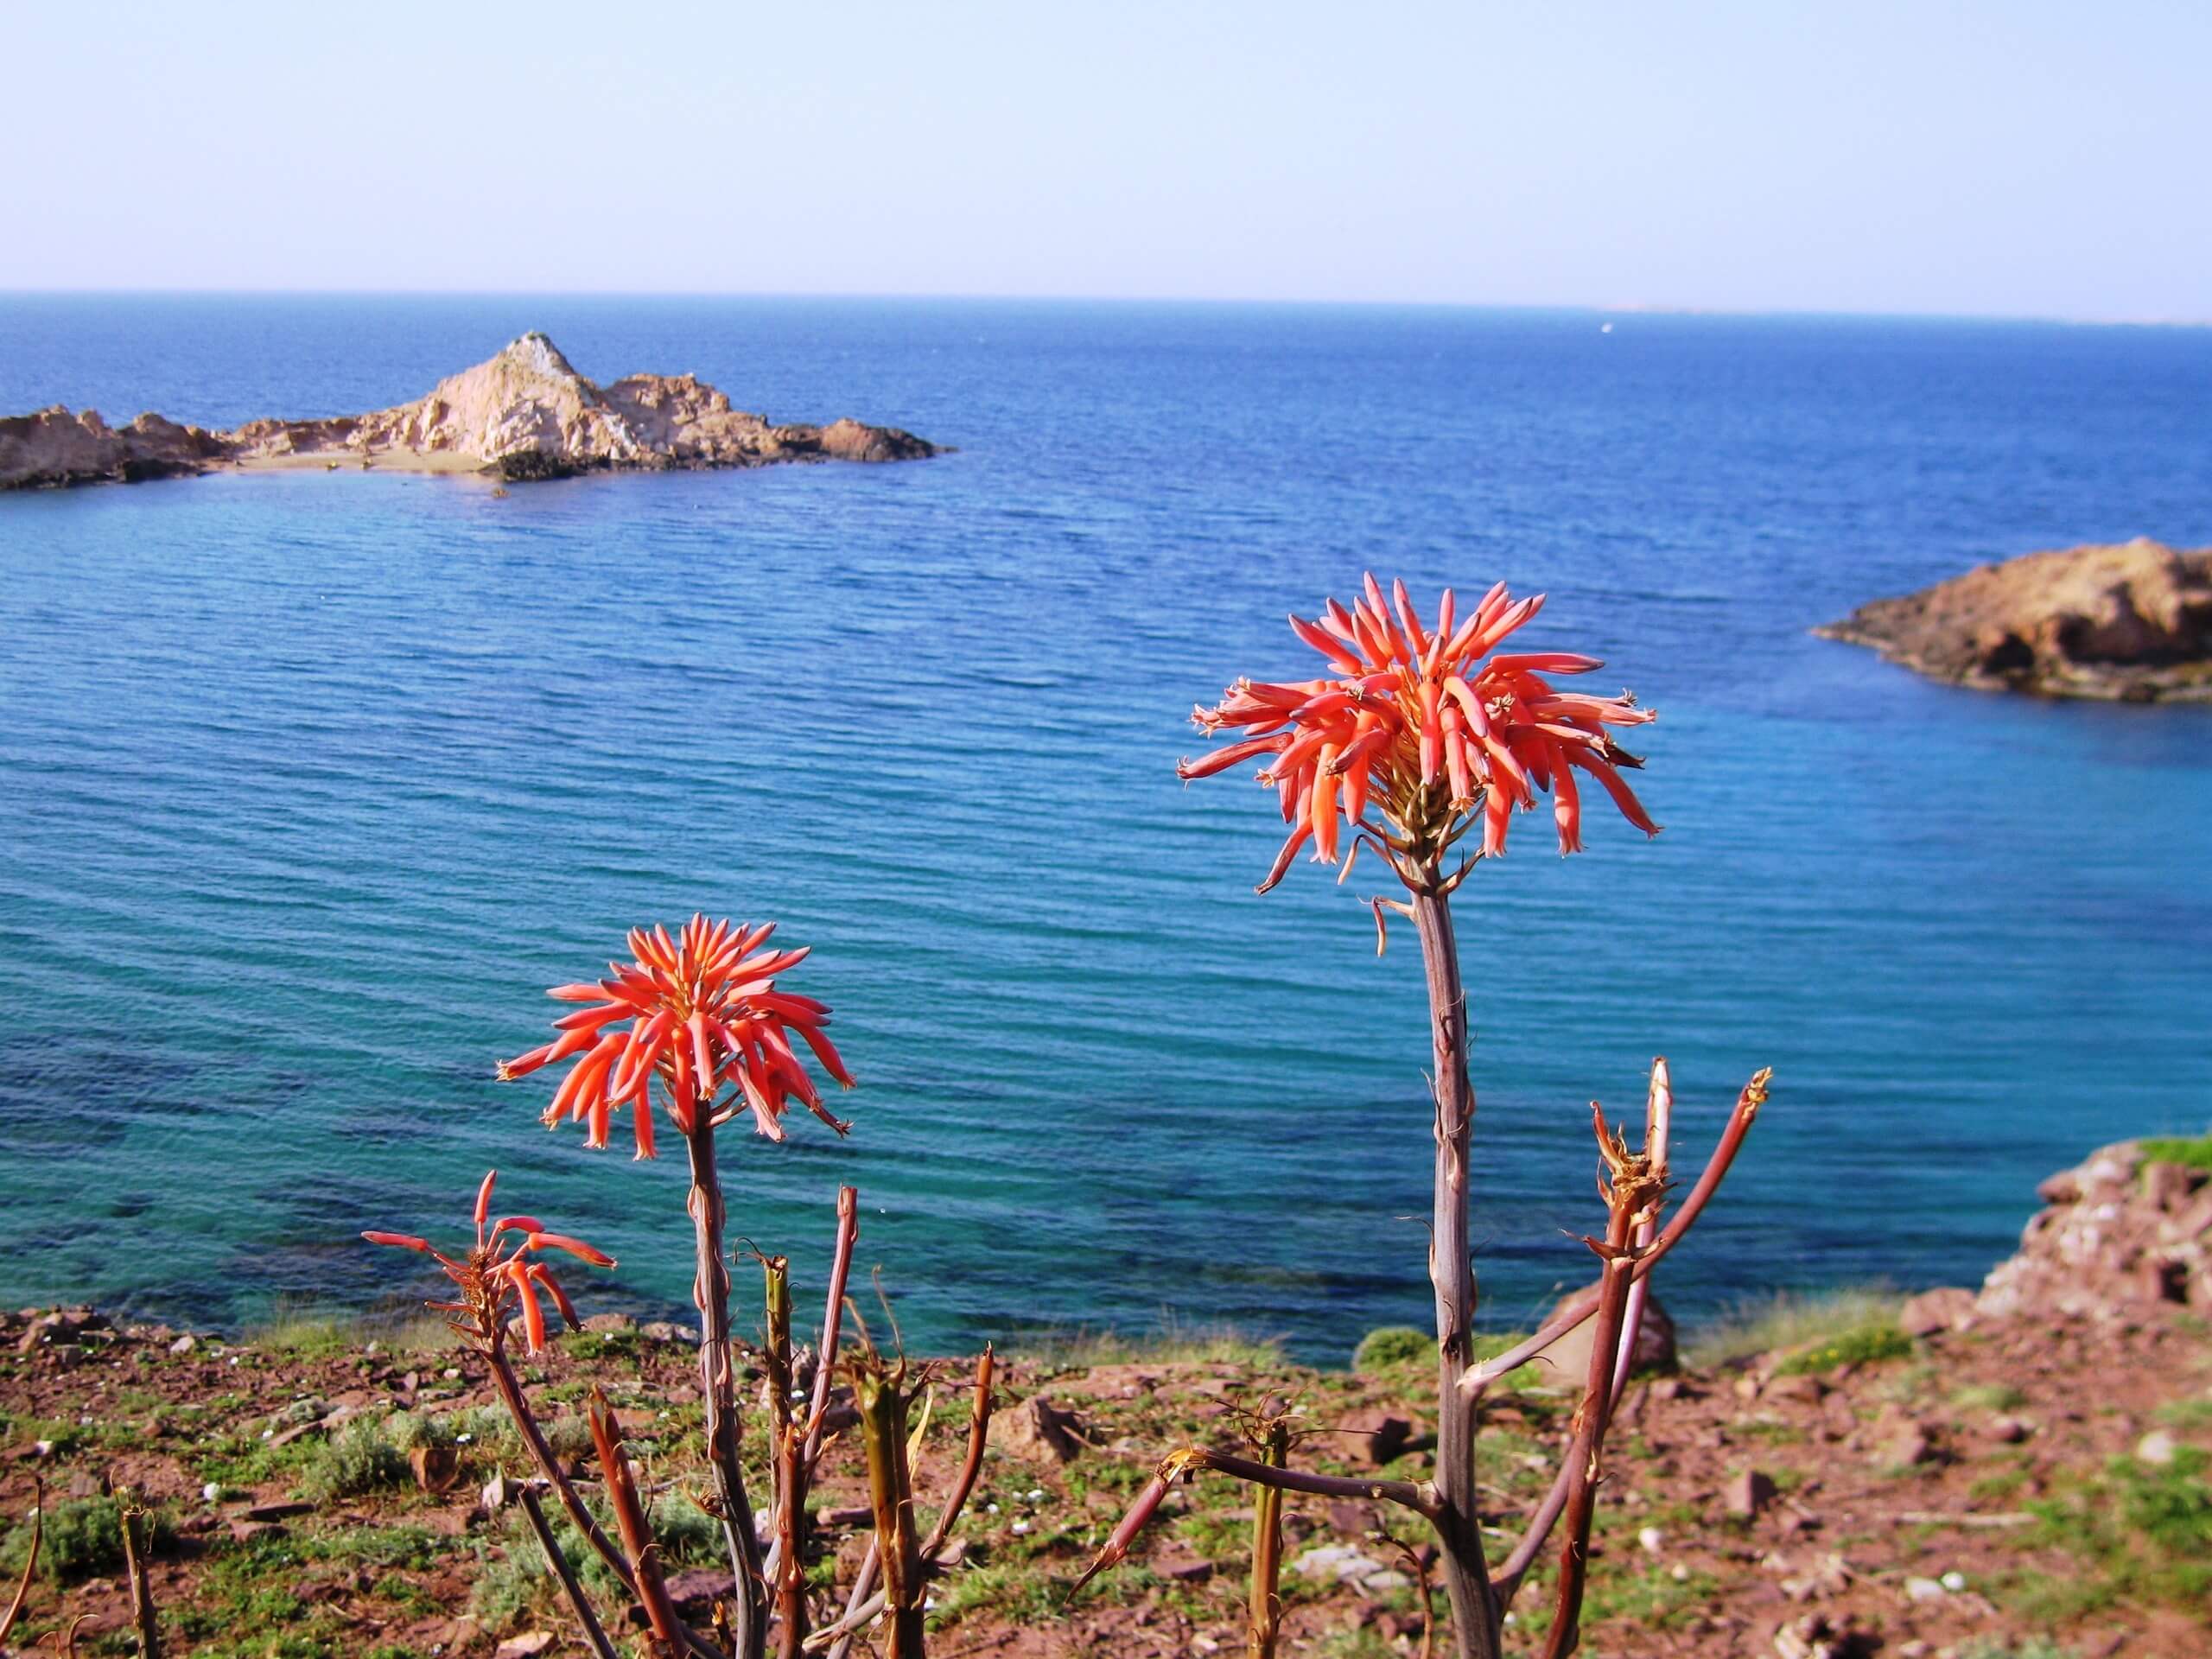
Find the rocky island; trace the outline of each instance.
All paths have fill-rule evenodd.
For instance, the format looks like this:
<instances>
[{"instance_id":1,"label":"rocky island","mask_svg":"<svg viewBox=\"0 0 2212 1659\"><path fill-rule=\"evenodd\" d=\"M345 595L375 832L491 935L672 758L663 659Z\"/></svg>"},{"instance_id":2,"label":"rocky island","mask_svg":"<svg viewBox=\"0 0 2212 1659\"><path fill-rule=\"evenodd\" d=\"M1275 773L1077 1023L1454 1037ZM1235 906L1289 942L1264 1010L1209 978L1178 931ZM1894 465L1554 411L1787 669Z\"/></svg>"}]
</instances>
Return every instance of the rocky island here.
<instances>
[{"instance_id":1,"label":"rocky island","mask_svg":"<svg viewBox=\"0 0 2212 1659\"><path fill-rule=\"evenodd\" d=\"M209 431L147 412L121 429L111 428L93 410L73 414L60 405L25 416L0 418L0 490L174 477L221 468L340 467L485 474L509 480L545 479L589 471L736 467L825 460L877 461L923 458L940 453L938 447L908 432L843 417L826 425L783 424L733 407L728 396L693 375L634 374L601 386L582 377L545 334L524 334L486 362L448 378L416 402L357 416L299 420L256 419L230 431Z\"/></svg>"},{"instance_id":2,"label":"rocky island","mask_svg":"<svg viewBox=\"0 0 2212 1659\"><path fill-rule=\"evenodd\" d=\"M1883 656L1936 679L1984 689L2011 689L2047 696L2125 701L2212 701L2212 548L2183 551L2140 537L2125 543L2033 553L1971 571L1916 594L1869 602L1840 621L1814 630L1822 637L1872 646Z\"/></svg>"}]
</instances>

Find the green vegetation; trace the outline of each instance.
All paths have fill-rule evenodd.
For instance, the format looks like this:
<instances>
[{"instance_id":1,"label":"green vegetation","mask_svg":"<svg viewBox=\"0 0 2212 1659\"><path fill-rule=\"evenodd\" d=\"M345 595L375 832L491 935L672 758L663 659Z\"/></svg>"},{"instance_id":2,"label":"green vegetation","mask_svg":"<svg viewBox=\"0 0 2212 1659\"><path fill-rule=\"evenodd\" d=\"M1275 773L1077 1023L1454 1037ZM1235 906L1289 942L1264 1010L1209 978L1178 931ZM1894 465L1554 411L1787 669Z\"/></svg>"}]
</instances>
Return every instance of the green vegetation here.
<instances>
[{"instance_id":1,"label":"green vegetation","mask_svg":"<svg viewBox=\"0 0 2212 1659\"><path fill-rule=\"evenodd\" d=\"M1742 1301L1716 1322L1696 1332L1684 1345L1685 1359L1696 1369L1710 1369L1775 1351L1806 1349L1872 1330L1894 1329L1904 1298L1891 1289L1874 1285L1818 1293L1783 1292Z\"/></svg>"},{"instance_id":2,"label":"green vegetation","mask_svg":"<svg viewBox=\"0 0 2212 1659\"><path fill-rule=\"evenodd\" d=\"M2075 1481L2061 1496L2025 1504L2039 1522L2029 1541L2063 1548L2081 1558L2089 1570L2077 1582L2030 1581L2020 1595L2022 1609L2035 1616L2067 1617L2124 1599L2158 1601L2185 1608L2201 1608L2212 1592L2212 1488L2205 1479L2208 1455L2197 1448L2181 1448L2172 1464L2157 1466L2124 1457L2113 1459L2101 1473Z\"/></svg>"},{"instance_id":3,"label":"green vegetation","mask_svg":"<svg viewBox=\"0 0 2212 1659\"><path fill-rule=\"evenodd\" d=\"M359 1496L401 1484L410 1473L404 1451L393 1442L385 1422L363 1417L343 1425L310 1456L297 1477L297 1489L302 1497L318 1502Z\"/></svg>"},{"instance_id":4,"label":"green vegetation","mask_svg":"<svg viewBox=\"0 0 2212 1659\"><path fill-rule=\"evenodd\" d=\"M1220 1363L1262 1368L1280 1367L1285 1363L1281 1337L1258 1335L1230 1323L1190 1323L1168 1312L1149 1334L1138 1335L1112 1331L1044 1331L1027 1336L1009 1346L1011 1355L1044 1365L1067 1370L1120 1363L1177 1364Z\"/></svg>"},{"instance_id":5,"label":"green vegetation","mask_svg":"<svg viewBox=\"0 0 2212 1659\"><path fill-rule=\"evenodd\" d=\"M2196 1138L2163 1137L2147 1139L2139 1142L2145 1166L2158 1163L2176 1164L2190 1168L2212 1172L2212 1134Z\"/></svg>"},{"instance_id":6,"label":"green vegetation","mask_svg":"<svg viewBox=\"0 0 2212 1659\"><path fill-rule=\"evenodd\" d=\"M2002 1384L1984 1384L1962 1389L1954 1392L1950 1398L1951 1405L1961 1410L1975 1410L1999 1413L2017 1409L2027 1402L2027 1396L2018 1389Z\"/></svg>"},{"instance_id":7,"label":"green vegetation","mask_svg":"<svg viewBox=\"0 0 2212 1659\"><path fill-rule=\"evenodd\" d=\"M119 1504L110 1497L62 1499L47 1504L39 1561L39 1573L52 1581L73 1582L91 1575L120 1569L124 1562ZM0 1575L12 1585L23 1572L32 1530L29 1517L15 1525L0 1541ZM157 1513L149 1517L157 1545L167 1542L169 1528Z\"/></svg>"},{"instance_id":8,"label":"green vegetation","mask_svg":"<svg viewBox=\"0 0 2212 1659\"><path fill-rule=\"evenodd\" d=\"M1435 1363L1437 1351L1433 1335L1412 1326L1384 1326L1370 1332L1360 1340L1351 1362L1353 1370L1365 1375L1417 1363Z\"/></svg>"}]
</instances>

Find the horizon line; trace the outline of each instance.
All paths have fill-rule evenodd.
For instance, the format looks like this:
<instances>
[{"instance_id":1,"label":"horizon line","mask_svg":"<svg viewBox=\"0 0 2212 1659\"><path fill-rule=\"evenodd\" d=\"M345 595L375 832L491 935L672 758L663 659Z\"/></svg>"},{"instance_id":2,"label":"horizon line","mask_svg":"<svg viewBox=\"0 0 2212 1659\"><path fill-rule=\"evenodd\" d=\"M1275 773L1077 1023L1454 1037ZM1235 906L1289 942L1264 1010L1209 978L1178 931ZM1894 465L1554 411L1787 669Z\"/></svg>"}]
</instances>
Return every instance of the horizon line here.
<instances>
[{"instance_id":1,"label":"horizon line","mask_svg":"<svg viewBox=\"0 0 2212 1659\"><path fill-rule=\"evenodd\" d=\"M283 287L0 287L0 298L251 298L411 300L800 301L1209 308L1472 311L1760 320L1852 320L2184 329L2212 328L2212 316L2144 316L1806 307L1732 307L1632 301L1568 302L1143 295L1100 295L859 290Z\"/></svg>"}]
</instances>

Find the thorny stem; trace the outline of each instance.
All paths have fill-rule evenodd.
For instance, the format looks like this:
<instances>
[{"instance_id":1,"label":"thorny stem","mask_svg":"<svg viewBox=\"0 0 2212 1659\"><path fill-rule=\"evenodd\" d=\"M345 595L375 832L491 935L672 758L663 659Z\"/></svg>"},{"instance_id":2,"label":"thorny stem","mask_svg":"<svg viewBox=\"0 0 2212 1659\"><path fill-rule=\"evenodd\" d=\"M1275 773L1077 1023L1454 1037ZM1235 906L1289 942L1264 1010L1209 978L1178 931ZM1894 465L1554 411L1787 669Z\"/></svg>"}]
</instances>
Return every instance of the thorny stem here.
<instances>
[{"instance_id":1,"label":"thorny stem","mask_svg":"<svg viewBox=\"0 0 2212 1659\"><path fill-rule=\"evenodd\" d=\"M140 1659L159 1659L160 1647L157 1620L144 1560L136 1539L140 1522L146 1519L147 1511L127 1503L120 1510L120 1529ZM146 1541L150 1545L150 1529Z\"/></svg>"},{"instance_id":2,"label":"thorny stem","mask_svg":"<svg viewBox=\"0 0 2212 1659\"><path fill-rule=\"evenodd\" d=\"M1469 1168L1475 1100L1468 1070L1471 1035L1449 903L1433 863L1410 893L1428 993L1432 1032L1435 1155L1430 1261L1439 1357L1438 1432L1433 1519L1441 1548L1441 1565L1460 1659L1498 1659L1500 1613L1484 1565L1478 1502L1475 1443L1479 1400L1461 1385L1469 1368L1476 1294L1470 1235Z\"/></svg>"},{"instance_id":3,"label":"thorny stem","mask_svg":"<svg viewBox=\"0 0 2212 1659\"><path fill-rule=\"evenodd\" d=\"M680 1652L685 1644L681 1624L662 1577L658 1559L658 1548L641 1503L621 1443L619 1421L601 1394L594 1389L587 1414L610 1507L613 1510L631 1567L636 1591L658 1645L670 1656Z\"/></svg>"},{"instance_id":4,"label":"thorny stem","mask_svg":"<svg viewBox=\"0 0 2212 1659\"><path fill-rule=\"evenodd\" d=\"M716 1168L714 1132L702 1102L687 1140L692 1184L687 1205L695 1223L696 1255L695 1301L700 1312L702 1389L709 1457L733 1576L734 1659L760 1659L766 1649L766 1591L755 1521L745 1484L741 1458L741 1430L736 1400L736 1358L730 1338L730 1283L724 1250L725 1207Z\"/></svg>"},{"instance_id":5,"label":"thorny stem","mask_svg":"<svg viewBox=\"0 0 2212 1659\"><path fill-rule=\"evenodd\" d=\"M1566 1536L1562 1543L1555 1611L1544 1651L1544 1659L1567 1659L1577 1648L1590 1535L1602 1470L1601 1460L1612 1399L1613 1370L1632 1281L1634 1260L1630 1249L1638 1190L1617 1178L1606 1237L1600 1252L1603 1262L1600 1297L1584 1396L1575 1418L1575 1431L1567 1455L1569 1478L1565 1503Z\"/></svg>"},{"instance_id":6,"label":"thorny stem","mask_svg":"<svg viewBox=\"0 0 2212 1659\"><path fill-rule=\"evenodd\" d=\"M615 1652L590 1604L572 1567L557 1544L534 1491L526 1484L521 1488L520 1500L531 1527L550 1567L556 1575L595 1655L601 1659L618 1659Z\"/></svg>"},{"instance_id":7,"label":"thorny stem","mask_svg":"<svg viewBox=\"0 0 2212 1659\"><path fill-rule=\"evenodd\" d=\"M1643 1278L1688 1230L1720 1184L1768 1096L1771 1068L1763 1068L1745 1085L1729 1122L1706 1167L1675 1217L1636 1262L1632 1272L1637 1280ZM1459 1387L1471 1395L1478 1395L1491 1382L1525 1363L1597 1312L1599 1287L1592 1286L1563 1305L1550 1321L1523 1342L1468 1370Z\"/></svg>"},{"instance_id":8,"label":"thorny stem","mask_svg":"<svg viewBox=\"0 0 2212 1659\"><path fill-rule=\"evenodd\" d=\"M1281 1607L1278 1587L1281 1553L1281 1490L1272 1486L1260 1486L1255 1492L1253 1522L1253 1554L1248 1605L1248 1659L1274 1659ZM1276 1469L1286 1465L1290 1437L1278 1400L1263 1402L1261 1431L1262 1460Z\"/></svg>"}]
</instances>

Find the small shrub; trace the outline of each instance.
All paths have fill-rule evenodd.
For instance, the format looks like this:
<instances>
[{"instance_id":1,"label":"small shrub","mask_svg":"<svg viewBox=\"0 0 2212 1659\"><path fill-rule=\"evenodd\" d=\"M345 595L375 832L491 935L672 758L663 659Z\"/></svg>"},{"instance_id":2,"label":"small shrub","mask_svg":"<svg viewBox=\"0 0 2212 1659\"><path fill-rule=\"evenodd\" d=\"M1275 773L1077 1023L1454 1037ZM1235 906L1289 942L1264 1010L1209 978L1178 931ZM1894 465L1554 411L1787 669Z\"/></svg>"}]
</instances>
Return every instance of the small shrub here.
<instances>
[{"instance_id":1,"label":"small shrub","mask_svg":"<svg viewBox=\"0 0 2212 1659\"><path fill-rule=\"evenodd\" d=\"M53 1580L68 1582L123 1567L124 1560L119 1505L111 1497L67 1498L46 1505L39 1562L40 1573ZM32 1529L28 1517L13 1527L0 1543L0 1575L11 1582L20 1577L26 1561ZM157 1516L150 1517L155 1544L164 1542L169 1533L165 1522Z\"/></svg>"},{"instance_id":2,"label":"small shrub","mask_svg":"<svg viewBox=\"0 0 2212 1659\"><path fill-rule=\"evenodd\" d=\"M2152 1466L2126 1457L2113 1459L2101 1474L2081 1482L2058 1497L2025 1504L2039 1519L2032 1541L2064 1548L2091 1565L2097 1588L2123 1596L2197 1608L2212 1592L2212 1487L2205 1480L2208 1455L2199 1449L2184 1447L2170 1465Z\"/></svg>"},{"instance_id":3,"label":"small shrub","mask_svg":"<svg viewBox=\"0 0 2212 1659\"><path fill-rule=\"evenodd\" d=\"M359 1496L399 1484L410 1476L406 1457L390 1437L386 1423L359 1418L341 1427L304 1466L297 1480L301 1495L318 1502Z\"/></svg>"},{"instance_id":4,"label":"small shrub","mask_svg":"<svg viewBox=\"0 0 2212 1659\"><path fill-rule=\"evenodd\" d=\"M1358 1344L1352 1358L1352 1370L1361 1373L1370 1373L1417 1363L1434 1363L1437 1351L1433 1336L1412 1326L1383 1326L1368 1332Z\"/></svg>"}]
</instances>

